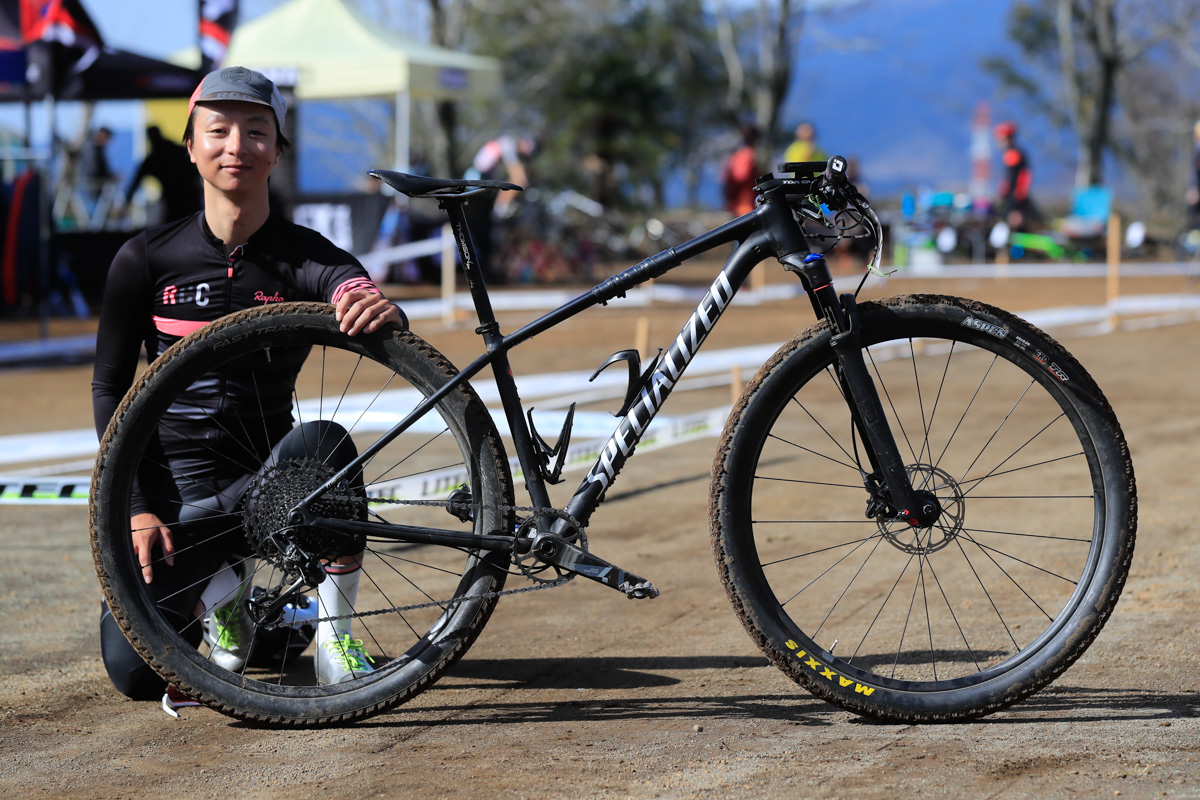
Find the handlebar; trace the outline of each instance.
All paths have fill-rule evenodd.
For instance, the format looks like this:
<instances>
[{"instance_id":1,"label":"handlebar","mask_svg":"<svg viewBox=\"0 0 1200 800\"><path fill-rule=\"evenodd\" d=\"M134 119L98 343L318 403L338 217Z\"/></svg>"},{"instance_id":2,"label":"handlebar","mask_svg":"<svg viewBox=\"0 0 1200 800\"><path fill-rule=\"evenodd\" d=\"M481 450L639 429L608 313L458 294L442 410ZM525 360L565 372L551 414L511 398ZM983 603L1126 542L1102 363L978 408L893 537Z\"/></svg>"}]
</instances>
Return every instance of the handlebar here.
<instances>
[{"instance_id":1,"label":"handlebar","mask_svg":"<svg viewBox=\"0 0 1200 800\"><path fill-rule=\"evenodd\" d=\"M792 177L779 177L769 174L760 178L755 187L762 201L785 197L794 210L805 217L816 220L821 219L823 209L833 213L835 220L851 209L859 215L857 222L867 228L875 245L873 255L867 269L878 274L883 251L882 225L867 200L850 181L847 175L848 160L836 154L825 162L787 162L777 165L778 173L791 173ZM809 208L804 208L807 201Z\"/></svg>"}]
</instances>

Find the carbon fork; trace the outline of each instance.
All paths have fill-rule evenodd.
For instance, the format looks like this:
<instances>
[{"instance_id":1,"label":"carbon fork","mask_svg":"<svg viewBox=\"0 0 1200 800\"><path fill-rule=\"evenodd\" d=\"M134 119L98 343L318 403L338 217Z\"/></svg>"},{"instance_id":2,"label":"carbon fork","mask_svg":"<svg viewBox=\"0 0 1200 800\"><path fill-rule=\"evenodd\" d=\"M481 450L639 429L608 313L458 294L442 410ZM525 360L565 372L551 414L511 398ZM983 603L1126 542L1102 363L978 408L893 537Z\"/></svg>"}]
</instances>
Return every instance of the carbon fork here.
<instances>
[{"instance_id":1,"label":"carbon fork","mask_svg":"<svg viewBox=\"0 0 1200 800\"><path fill-rule=\"evenodd\" d=\"M886 416L880 397L863 359L861 322L854 295L844 294L838 297L832 288L832 278L824 257L819 254L810 254L802 258L790 256L784 258L785 268L799 274L819 317L827 320L834 332L829 343L835 355L837 377L873 472L864 476L864 483L872 499L868 506L868 515L901 519L912 527L928 528L936 522L941 512L938 501L931 493L914 490Z\"/></svg>"}]
</instances>

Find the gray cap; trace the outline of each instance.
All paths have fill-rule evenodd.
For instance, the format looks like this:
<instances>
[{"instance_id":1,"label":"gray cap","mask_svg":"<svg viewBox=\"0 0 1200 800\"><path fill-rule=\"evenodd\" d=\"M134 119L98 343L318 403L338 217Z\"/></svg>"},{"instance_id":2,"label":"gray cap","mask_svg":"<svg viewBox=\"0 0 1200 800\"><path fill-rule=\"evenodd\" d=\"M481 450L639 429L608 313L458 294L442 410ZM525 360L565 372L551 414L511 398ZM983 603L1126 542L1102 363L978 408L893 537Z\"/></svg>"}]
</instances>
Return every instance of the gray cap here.
<instances>
[{"instance_id":1,"label":"gray cap","mask_svg":"<svg viewBox=\"0 0 1200 800\"><path fill-rule=\"evenodd\" d=\"M286 103L277 86L262 73L239 66L225 68L214 71L205 76L192 95L189 102L189 117L197 103L209 101L238 101L254 103L268 106L273 109L278 125L282 129L287 108Z\"/></svg>"}]
</instances>

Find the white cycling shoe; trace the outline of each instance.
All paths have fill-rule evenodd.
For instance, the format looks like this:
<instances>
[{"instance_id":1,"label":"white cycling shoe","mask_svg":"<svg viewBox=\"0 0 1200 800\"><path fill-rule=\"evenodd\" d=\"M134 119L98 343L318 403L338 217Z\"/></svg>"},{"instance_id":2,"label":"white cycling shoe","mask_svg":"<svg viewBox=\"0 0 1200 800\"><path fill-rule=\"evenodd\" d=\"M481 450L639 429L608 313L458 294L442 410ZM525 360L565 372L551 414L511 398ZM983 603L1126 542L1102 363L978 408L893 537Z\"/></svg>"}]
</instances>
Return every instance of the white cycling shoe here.
<instances>
[{"instance_id":1,"label":"white cycling shoe","mask_svg":"<svg viewBox=\"0 0 1200 800\"><path fill-rule=\"evenodd\" d=\"M373 660L366 652L361 639L354 639L348 634L340 634L319 642L314 658L314 663L317 681L321 685L331 685L360 678L374 671Z\"/></svg>"},{"instance_id":2,"label":"white cycling shoe","mask_svg":"<svg viewBox=\"0 0 1200 800\"><path fill-rule=\"evenodd\" d=\"M236 600L228 605L215 607L204 619L204 641L211 646L210 659L219 666L231 672L240 672L246 665L250 652L255 629L245 608L244 602Z\"/></svg>"}]
</instances>

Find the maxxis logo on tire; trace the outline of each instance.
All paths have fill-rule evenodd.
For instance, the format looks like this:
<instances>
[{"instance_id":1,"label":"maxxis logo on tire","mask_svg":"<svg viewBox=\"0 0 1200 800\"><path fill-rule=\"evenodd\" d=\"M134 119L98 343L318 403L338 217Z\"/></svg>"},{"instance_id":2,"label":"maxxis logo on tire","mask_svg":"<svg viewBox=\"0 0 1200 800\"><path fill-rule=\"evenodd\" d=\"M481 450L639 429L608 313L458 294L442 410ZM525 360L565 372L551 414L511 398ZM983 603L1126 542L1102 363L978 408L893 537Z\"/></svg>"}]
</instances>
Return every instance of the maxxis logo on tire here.
<instances>
[{"instance_id":1,"label":"maxxis logo on tire","mask_svg":"<svg viewBox=\"0 0 1200 800\"><path fill-rule=\"evenodd\" d=\"M875 687L867 686L843 675L817 659L802 648L793 639L787 639L785 645L803 665L809 668L818 676L844 689L848 689L852 686L855 693L868 697L874 693Z\"/></svg>"}]
</instances>

